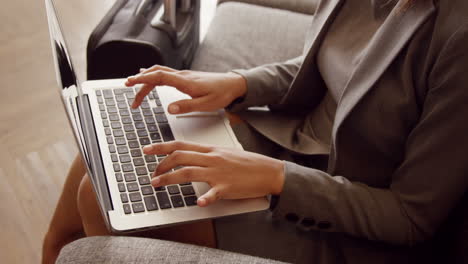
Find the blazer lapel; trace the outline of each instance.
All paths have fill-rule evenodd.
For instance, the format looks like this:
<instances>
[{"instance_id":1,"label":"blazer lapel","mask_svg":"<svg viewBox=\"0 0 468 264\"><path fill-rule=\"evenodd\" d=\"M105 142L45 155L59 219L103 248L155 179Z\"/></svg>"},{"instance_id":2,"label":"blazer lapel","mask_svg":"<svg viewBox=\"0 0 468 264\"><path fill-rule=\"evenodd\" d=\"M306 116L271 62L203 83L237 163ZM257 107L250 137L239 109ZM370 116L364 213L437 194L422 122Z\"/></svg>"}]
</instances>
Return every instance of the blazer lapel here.
<instances>
[{"instance_id":1,"label":"blazer lapel","mask_svg":"<svg viewBox=\"0 0 468 264\"><path fill-rule=\"evenodd\" d=\"M337 133L343 122L353 109L363 97L374 85L396 57L405 45L417 30L435 10L434 5L432 1L419 1L419 3L415 4L405 11L399 11L400 3L394 9L372 40L368 49L367 54L360 63L350 79L343 93L336 113L334 126L332 133L332 142L334 142L331 155L331 166L329 170L333 171L336 159Z\"/></svg>"}]
</instances>

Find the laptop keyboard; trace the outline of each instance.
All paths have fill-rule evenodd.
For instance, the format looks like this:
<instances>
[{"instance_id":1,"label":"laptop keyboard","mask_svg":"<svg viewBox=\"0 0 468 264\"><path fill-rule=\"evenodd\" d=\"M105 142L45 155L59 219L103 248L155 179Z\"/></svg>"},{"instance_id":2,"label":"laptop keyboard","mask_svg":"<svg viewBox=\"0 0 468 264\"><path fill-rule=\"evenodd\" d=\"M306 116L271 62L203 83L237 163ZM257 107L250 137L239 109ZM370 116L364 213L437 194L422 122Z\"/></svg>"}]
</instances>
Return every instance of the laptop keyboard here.
<instances>
[{"instance_id":1,"label":"laptop keyboard","mask_svg":"<svg viewBox=\"0 0 468 264\"><path fill-rule=\"evenodd\" d=\"M156 90L152 91L144 100L139 108L135 109L131 108L136 92L135 88L121 88L109 90L97 90L96 93L101 117L105 130L107 144L110 152L116 179L125 214L149 212L161 209L176 208L196 205L197 198L191 182L187 183L154 188L150 184L150 175L154 172L157 164L167 156L144 155L141 149L148 144L174 140L173 135Z\"/></svg>"}]
</instances>

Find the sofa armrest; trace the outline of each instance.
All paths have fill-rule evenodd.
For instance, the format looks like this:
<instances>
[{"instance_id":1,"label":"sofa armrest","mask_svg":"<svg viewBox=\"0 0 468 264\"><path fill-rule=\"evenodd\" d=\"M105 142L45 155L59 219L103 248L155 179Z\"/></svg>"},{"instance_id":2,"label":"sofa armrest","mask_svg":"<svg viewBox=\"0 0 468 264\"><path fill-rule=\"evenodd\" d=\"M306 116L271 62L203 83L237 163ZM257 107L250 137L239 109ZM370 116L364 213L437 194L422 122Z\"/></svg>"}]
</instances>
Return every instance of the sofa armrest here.
<instances>
[{"instance_id":1,"label":"sofa armrest","mask_svg":"<svg viewBox=\"0 0 468 264\"><path fill-rule=\"evenodd\" d=\"M267 7L282 9L291 11L301 13L312 15L314 14L319 1L320 0L218 0L218 4L231 1L242 2L252 4L259 5Z\"/></svg>"},{"instance_id":2,"label":"sofa armrest","mask_svg":"<svg viewBox=\"0 0 468 264\"><path fill-rule=\"evenodd\" d=\"M60 264L63 263L242 263L256 263L260 264L265 263L283 263L277 261L244 255L215 249L179 243L154 239L130 237L105 236L107 237L91 237L78 240L69 244L62 249L56 263Z\"/></svg>"}]
</instances>

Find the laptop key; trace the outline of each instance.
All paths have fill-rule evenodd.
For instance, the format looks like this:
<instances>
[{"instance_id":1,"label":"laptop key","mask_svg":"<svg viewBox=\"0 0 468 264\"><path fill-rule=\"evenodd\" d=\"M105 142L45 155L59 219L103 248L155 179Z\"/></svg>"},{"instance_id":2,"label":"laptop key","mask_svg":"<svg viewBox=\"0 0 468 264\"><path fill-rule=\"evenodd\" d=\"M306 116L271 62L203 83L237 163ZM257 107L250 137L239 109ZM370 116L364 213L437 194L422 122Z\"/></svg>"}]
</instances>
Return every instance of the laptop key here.
<instances>
[{"instance_id":1,"label":"laptop key","mask_svg":"<svg viewBox=\"0 0 468 264\"><path fill-rule=\"evenodd\" d=\"M125 94L128 100L129 99L134 99L135 98L135 94L132 90L132 92L126 92Z\"/></svg>"},{"instance_id":2,"label":"laptop key","mask_svg":"<svg viewBox=\"0 0 468 264\"><path fill-rule=\"evenodd\" d=\"M134 173L133 172L131 173L125 173L124 176L126 182L132 182L136 181L136 177Z\"/></svg>"},{"instance_id":3,"label":"laptop key","mask_svg":"<svg viewBox=\"0 0 468 264\"><path fill-rule=\"evenodd\" d=\"M143 166L145 163L143 159L144 158L137 158L133 159L133 164L136 166Z\"/></svg>"},{"instance_id":4,"label":"laptop key","mask_svg":"<svg viewBox=\"0 0 468 264\"><path fill-rule=\"evenodd\" d=\"M111 158L112 162L118 162L119 160L118 161L118 156L115 154L111 154Z\"/></svg>"},{"instance_id":5,"label":"laptop key","mask_svg":"<svg viewBox=\"0 0 468 264\"><path fill-rule=\"evenodd\" d=\"M109 120L112 121L119 121L120 119L119 115L117 114L110 114L109 116Z\"/></svg>"},{"instance_id":6,"label":"laptop key","mask_svg":"<svg viewBox=\"0 0 468 264\"><path fill-rule=\"evenodd\" d=\"M122 123L125 124L129 124L133 123L133 122L131 118L127 116L128 117L122 117Z\"/></svg>"},{"instance_id":7,"label":"laptop key","mask_svg":"<svg viewBox=\"0 0 468 264\"><path fill-rule=\"evenodd\" d=\"M148 173L146 168L144 167L136 167L136 171L137 175L141 176L142 175L147 175Z\"/></svg>"},{"instance_id":8,"label":"laptop key","mask_svg":"<svg viewBox=\"0 0 468 264\"><path fill-rule=\"evenodd\" d=\"M126 143L126 142L125 138L121 137L117 138L115 140L116 145L125 145Z\"/></svg>"},{"instance_id":9,"label":"laptop key","mask_svg":"<svg viewBox=\"0 0 468 264\"><path fill-rule=\"evenodd\" d=\"M129 152L127 147L125 146L119 146L118 148L117 146L117 150L119 154L127 154Z\"/></svg>"},{"instance_id":10,"label":"laptop key","mask_svg":"<svg viewBox=\"0 0 468 264\"><path fill-rule=\"evenodd\" d=\"M149 103L148 103L146 98L145 97L146 101L144 100L141 105L140 107L143 109L150 109L150 107Z\"/></svg>"},{"instance_id":11,"label":"laptop key","mask_svg":"<svg viewBox=\"0 0 468 264\"><path fill-rule=\"evenodd\" d=\"M144 109L142 110L143 116L148 117L148 116L152 117L153 116L153 112L149 109Z\"/></svg>"},{"instance_id":12,"label":"laptop key","mask_svg":"<svg viewBox=\"0 0 468 264\"><path fill-rule=\"evenodd\" d=\"M197 205L197 197L195 196L186 196L188 197L184 197L185 202L187 206L192 206Z\"/></svg>"},{"instance_id":13,"label":"laptop key","mask_svg":"<svg viewBox=\"0 0 468 264\"><path fill-rule=\"evenodd\" d=\"M129 116L130 114L130 112L126 109L122 109L124 110L120 110L120 115L123 116Z\"/></svg>"},{"instance_id":14,"label":"laptop key","mask_svg":"<svg viewBox=\"0 0 468 264\"><path fill-rule=\"evenodd\" d=\"M142 200L142 197L140 193L138 192L134 192L129 194L130 200L132 202L138 202Z\"/></svg>"},{"instance_id":15,"label":"laptop key","mask_svg":"<svg viewBox=\"0 0 468 264\"><path fill-rule=\"evenodd\" d=\"M170 128L168 123L161 123L160 122L159 127L161 131L162 136L165 142L166 141L170 141L174 140L174 137L171 128Z\"/></svg>"},{"instance_id":16,"label":"laptop key","mask_svg":"<svg viewBox=\"0 0 468 264\"><path fill-rule=\"evenodd\" d=\"M167 193L165 191L163 192L158 192L157 191L156 196L158 200L159 206L161 209L165 209L170 208L172 207Z\"/></svg>"},{"instance_id":17,"label":"laptop key","mask_svg":"<svg viewBox=\"0 0 468 264\"><path fill-rule=\"evenodd\" d=\"M134 157L142 157L142 153L140 149L132 149L131 152L131 156Z\"/></svg>"},{"instance_id":18,"label":"laptop key","mask_svg":"<svg viewBox=\"0 0 468 264\"><path fill-rule=\"evenodd\" d=\"M138 130L137 133L139 137L147 137L148 136L148 132L145 130Z\"/></svg>"},{"instance_id":19,"label":"laptop key","mask_svg":"<svg viewBox=\"0 0 468 264\"><path fill-rule=\"evenodd\" d=\"M101 90L96 90L95 92L96 96L102 96L102 94Z\"/></svg>"},{"instance_id":20,"label":"laptop key","mask_svg":"<svg viewBox=\"0 0 468 264\"><path fill-rule=\"evenodd\" d=\"M153 124L148 124L147 127L149 132L158 132L158 130L157 125Z\"/></svg>"},{"instance_id":21,"label":"laptop key","mask_svg":"<svg viewBox=\"0 0 468 264\"><path fill-rule=\"evenodd\" d=\"M152 132L154 133L150 133L150 137L153 141L157 141L161 140L161 136L160 135L158 132Z\"/></svg>"},{"instance_id":22,"label":"laptop key","mask_svg":"<svg viewBox=\"0 0 468 264\"><path fill-rule=\"evenodd\" d=\"M100 96L97 97L98 104L103 105L104 101L102 97Z\"/></svg>"},{"instance_id":23,"label":"laptop key","mask_svg":"<svg viewBox=\"0 0 468 264\"><path fill-rule=\"evenodd\" d=\"M123 137L124 135L124 133L122 129L117 129L113 130L113 133L115 137Z\"/></svg>"},{"instance_id":24,"label":"laptop key","mask_svg":"<svg viewBox=\"0 0 468 264\"><path fill-rule=\"evenodd\" d=\"M118 188L120 192L125 192L126 190L124 183L118 183Z\"/></svg>"},{"instance_id":25,"label":"laptop key","mask_svg":"<svg viewBox=\"0 0 468 264\"><path fill-rule=\"evenodd\" d=\"M154 100L156 101L156 105L158 106L162 106L161 101L158 99Z\"/></svg>"},{"instance_id":26,"label":"laptop key","mask_svg":"<svg viewBox=\"0 0 468 264\"><path fill-rule=\"evenodd\" d=\"M135 133L131 132L126 134L127 140L133 140L137 139L137 137Z\"/></svg>"},{"instance_id":27,"label":"laptop key","mask_svg":"<svg viewBox=\"0 0 468 264\"><path fill-rule=\"evenodd\" d=\"M129 202L128 195L125 193L121 193L120 195L122 203L127 203Z\"/></svg>"},{"instance_id":28,"label":"laptop key","mask_svg":"<svg viewBox=\"0 0 468 264\"><path fill-rule=\"evenodd\" d=\"M116 151L116 149L114 145L109 145L109 152L111 153L115 153Z\"/></svg>"},{"instance_id":29,"label":"laptop key","mask_svg":"<svg viewBox=\"0 0 468 264\"><path fill-rule=\"evenodd\" d=\"M108 107L111 106L115 106L116 105L114 100L105 100L106 107L107 105Z\"/></svg>"},{"instance_id":30,"label":"laptop key","mask_svg":"<svg viewBox=\"0 0 468 264\"><path fill-rule=\"evenodd\" d=\"M135 114L132 116L134 121L142 121L143 119L143 117L139 114Z\"/></svg>"},{"instance_id":31,"label":"laptop key","mask_svg":"<svg viewBox=\"0 0 468 264\"><path fill-rule=\"evenodd\" d=\"M138 191L139 189L138 183L134 182L130 182L132 183L128 183L127 186L127 190L130 192Z\"/></svg>"},{"instance_id":32,"label":"laptop key","mask_svg":"<svg viewBox=\"0 0 468 264\"><path fill-rule=\"evenodd\" d=\"M106 139L108 144L113 144L114 142L113 141L113 137L111 136L107 136L107 138Z\"/></svg>"},{"instance_id":33,"label":"laptop key","mask_svg":"<svg viewBox=\"0 0 468 264\"><path fill-rule=\"evenodd\" d=\"M112 129L118 129L122 128L122 126L120 122L112 122L111 125Z\"/></svg>"},{"instance_id":34,"label":"laptop key","mask_svg":"<svg viewBox=\"0 0 468 264\"><path fill-rule=\"evenodd\" d=\"M140 146L138 142L139 141L129 141L128 144L131 150L132 149L139 148Z\"/></svg>"},{"instance_id":35,"label":"laptop key","mask_svg":"<svg viewBox=\"0 0 468 264\"><path fill-rule=\"evenodd\" d=\"M105 127L109 127L109 121L107 120L103 120L103 126Z\"/></svg>"},{"instance_id":36,"label":"laptop key","mask_svg":"<svg viewBox=\"0 0 468 264\"><path fill-rule=\"evenodd\" d=\"M149 124L155 124L155 119L152 117L146 117L145 120L146 123Z\"/></svg>"},{"instance_id":37,"label":"laptop key","mask_svg":"<svg viewBox=\"0 0 468 264\"><path fill-rule=\"evenodd\" d=\"M107 112L111 114L117 113L118 112L116 107L114 106L111 106L107 107Z\"/></svg>"},{"instance_id":38,"label":"laptop key","mask_svg":"<svg viewBox=\"0 0 468 264\"><path fill-rule=\"evenodd\" d=\"M123 163L127 163L131 162L131 157L128 155L120 155L119 158L120 158L120 162Z\"/></svg>"},{"instance_id":39,"label":"laptop key","mask_svg":"<svg viewBox=\"0 0 468 264\"><path fill-rule=\"evenodd\" d=\"M153 211L158 209L157 203L155 197L153 196L147 196L143 198L146 206L146 209L149 211Z\"/></svg>"},{"instance_id":40,"label":"laptop key","mask_svg":"<svg viewBox=\"0 0 468 264\"><path fill-rule=\"evenodd\" d=\"M195 194L195 192L192 186L183 186L182 188L181 186L181 191L184 196L193 195Z\"/></svg>"},{"instance_id":41,"label":"laptop key","mask_svg":"<svg viewBox=\"0 0 468 264\"><path fill-rule=\"evenodd\" d=\"M112 90L103 90L102 89L103 93L105 99L109 99L113 98L113 95Z\"/></svg>"},{"instance_id":42,"label":"laptop key","mask_svg":"<svg viewBox=\"0 0 468 264\"><path fill-rule=\"evenodd\" d=\"M142 176L144 177L139 177L138 180L140 185L148 185L150 184L150 180L148 176Z\"/></svg>"},{"instance_id":43,"label":"laptop key","mask_svg":"<svg viewBox=\"0 0 468 264\"><path fill-rule=\"evenodd\" d=\"M144 212L145 210L143 203L134 203L132 204L133 212L136 213Z\"/></svg>"},{"instance_id":44,"label":"laptop key","mask_svg":"<svg viewBox=\"0 0 468 264\"><path fill-rule=\"evenodd\" d=\"M143 146L151 144L151 142L149 138L144 137L139 139L141 145Z\"/></svg>"},{"instance_id":45,"label":"laptop key","mask_svg":"<svg viewBox=\"0 0 468 264\"><path fill-rule=\"evenodd\" d=\"M145 129L145 124L143 122L139 121L134 123L136 124L135 125L136 129Z\"/></svg>"},{"instance_id":46,"label":"laptop key","mask_svg":"<svg viewBox=\"0 0 468 264\"><path fill-rule=\"evenodd\" d=\"M153 190L152 186L143 186L142 188L141 186L141 191L143 194L144 195L150 195L154 193Z\"/></svg>"},{"instance_id":47,"label":"laptop key","mask_svg":"<svg viewBox=\"0 0 468 264\"><path fill-rule=\"evenodd\" d=\"M124 131L127 132L133 132L135 131L133 125L131 124L128 124L124 125Z\"/></svg>"},{"instance_id":48,"label":"laptop key","mask_svg":"<svg viewBox=\"0 0 468 264\"><path fill-rule=\"evenodd\" d=\"M191 185L193 183L189 182L184 183L178 184L181 186Z\"/></svg>"},{"instance_id":49,"label":"laptop key","mask_svg":"<svg viewBox=\"0 0 468 264\"><path fill-rule=\"evenodd\" d=\"M131 209L129 204L124 204L123 207L124 213L127 214L131 214Z\"/></svg>"},{"instance_id":50,"label":"laptop key","mask_svg":"<svg viewBox=\"0 0 468 264\"><path fill-rule=\"evenodd\" d=\"M121 171L120 166L118 163L114 163L113 166L114 172L120 172Z\"/></svg>"},{"instance_id":51,"label":"laptop key","mask_svg":"<svg viewBox=\"0 0 468 264\"><path fill-rule=\"evenodd\" d=\"M171 200L174 207L176 208L180 207L184 207L184 203L182 197L179 195L173 195L172 197L171 195Z\"/></svg>"},{"instance_id":52,"label":"laptop key","mask_svg":"<svg viewBox=\"0 0 468 264\"><path fill-rule=\"evenodd\" d=\"M148 97L150 100L154 100L154 96L151 92L150 94L149 92Z\"/></svg>"},{"instance_id":53,"label":"laptop key","mask_svg":"<svg viewBox=\"0 0 468 264\"><path fill-rule=\"evenodd\" d=\"M164 114L157 114L156 117L157 122L160 123L167 123L168 121L167 116Z\"/></svg>"},{"instance_id":54,"label":"laptop key","mask_svg":"<svg viewBox=\"0 0 468 264\"><path fill-rule=\"evenodd\" d=\"M174 194L178 194L180 193L179 188L177 185L170 185L172 186L167 186L167 191L168 189L169 194L173 195Z\"/></svg>"},{"instance_id":55,"label":"laptop key","mask_svg":"<svg viewBox=\"0 0 468 264\"><path fill-rule=\"evenodd\" d=\"M121 109L127 109L127 104L124 102L119 102L117 105L118 108Z\"/></svg>"},{"instance_id":56,"label":"laptop key","mask_svg":"<svg viewBox=\"0 0 468 264\"><path fill-rule=\"evenodd\" d=\"M161 186L159 187L154 187L154 190L157 191L165 191L166 190L165 186Z\"/></svg>"},{"instance_id":57,"label":"laptop key","mask_svg":"<svg viewBox=\"0 0 468 264\"><path fill-rule=\"evenodd\" d=\"M115 177L117 182L122 182L123 180L122 173L115 173Z\"/></svg>"},{"instance_id":58,"label":"laptop key","mask_svg":"<svg viewBox=\"0 0 468 264\"><path fill-rule=\"evenodd\" d=\"M107 119L107 114L104 112L100 112L101 118L102 119Z\"/></svg>"},{"instance_id":59,"label":"laptop key","mask_svg":"<svg viewBox=\"0 0 468 264\"><path fill-rule=\"evenodd\" d=\"M121 167L122 165L122 171L125 172L129 172L133 171L133 165L130 163L126 164L122 164Z\"/></svg>"},{"instance_id":60,"label":"laptop key","mask_svg":"<svg viewBox=\"0 0 468 264\"><path fill-rule=\"evenodd\" d=\"M134 114L140 113L140 109L138 108L131 108L131 113Z\"/></svg>"},{"instance_id":61,"label":"laptop key","mask_svg":"<svg viewBox=\"0 0 468 264\"><path fill-rule=\"evenodd\" d=\"M154 172L156 168L157 164L155 163L151 163L147 165L148 171L150 172Z\"/></svg>"},{"instance_id":62,"label":"laptop key","mask_svg":"<svg viewBox=\"0 0 468 264\"><path fill-rule=\"evenodd\" d=\"M159 106L157 107L155 107L152 109L154 114L160 114L164 113L164 111L163 107Z\"/></svg>"},{"instance_id":63,"label":"laptop key","mask_svg":"<svg viewBox=\"0 0 468 264\"><path fill-rule=\"evenodd\" d=\"M99 105L99 110L101 111L105 111L105 106L102 104Z\"/></svg>"},{"instance_id":64,"label":"laptop key","mask_svg":"<svg viewBox=\"0 0 468 264\"><path fill-rule=\"evenodd\" d=\"M115 98L117 102L125 102L126 100L126 98L122 95L116 95Z\"/></svg>"},{"instance_id":65,"label":"laptop key","mask_svg":"<svg viewBox=\"0 0 468 264\"><path fill-rule=\"evenodd\" d=\"M105 129L105 133L107 137L108 136L112 135L112 130L111 129L106 127Z\"/></svg>"},{"instance_id":66,"label":"laptop key","mask_svg":"<svg viewBox=\"0 0 468 264\"><path fill-rule=\"evenodd\" d=\"M156 156L152 155L145 155L145 160L147 163L152 162L156 162Z\"/></svg>"}]
</instances>

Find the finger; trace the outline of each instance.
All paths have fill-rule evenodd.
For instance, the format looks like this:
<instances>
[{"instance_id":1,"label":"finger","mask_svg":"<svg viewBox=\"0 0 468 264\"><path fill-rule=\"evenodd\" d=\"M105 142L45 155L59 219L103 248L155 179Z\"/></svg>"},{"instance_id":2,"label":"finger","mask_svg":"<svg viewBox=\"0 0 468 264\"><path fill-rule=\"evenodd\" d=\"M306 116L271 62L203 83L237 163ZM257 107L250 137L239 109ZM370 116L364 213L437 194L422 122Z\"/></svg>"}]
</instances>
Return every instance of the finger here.
<instances>
[{"instance_id":1,"label":"finger","mask_svg":"<svg viewBox=\"0 0 468 264\"><path fill-rule=\"evenodd\" d=\"M152 186L157 187L169 185L174 184L179 184L189 182L206 182L207 178L207 169L200 167L185 167L180 169L173 172L163 174L156 177L151 180Z\"/></svg>"},{"instance_id":2,"label":"finger","mask_svg":"<svg viewBox=\"0 0 468 264\"><path fill-rule=\"evenodd\" d=\"M155 65L151 67L146 69L140 69L143 70L139 72L144 73L148 73L160 70L162 71L173 72L177 72L177 70L171 68L166 66L159 65Z\"/></svg>"},{"instance_id":3,"label":"finger","mask_svg":"<svg viewBox=\"0 0 468 264\"><path fill-rule=\"evenodd\" d=\"M154 174L155 176L163 174L179 166L190 166L205 167L209 166L210 162L210 157L204 153L197 152L193 151L186 151L179 150L175 151L160 162L157 167Z\"/></svg>"},{"instance_id":4,"label":"finger","mask_svg":"<svg viewBox=\"0 0 468 264\"><path fill-rule=\"evenodd\" d=\"M212 151L213 147L208 145L204 145L185 141L170 141L172 142L167 142L150 145L143 148L144 154L155 155L164 155L169 154L177 150L188 151L193 151L197 152L206 153Z\"/></svg>"},{"instance_id":5,"label":"finger","mask_svg":"<svg viewBox=\"0 0 468 264\"><path fill-rule=\"evenodd\" d=\"M190 99L186 99L177 101L169 105L168 108L169 113L174 114L179 114L188 113L196 111L208 111L212 110L209 105L213 101L211 96L203 96L198 98Z\"/></svg>"},{"instance_id":6,"label":"finger","mask_svg":"<svg viewBox=\"0 0 468 264\"><path fill-rule=\"evenodd\" d=\"M131 106L131 107L135 109L135 108L139 107L144 99L144 98L149 92L155 88L155 87L151 85L146 84L142 86L140 90L135 97L133 102ZM140 95L140 91L144 89L149 91L148 92L145 96L138 96L139 93Z\"/></svg>"},{"instance_id":7,"label":"finger","mask_svg":"<svg viewBox=\"0 0 468 264\"><path fill-rule=\"evenodd\" d=\"M218 200L222 199L221 194L221 192L215 187L214 187L209 190L197 200L197 204L201 207L205 207L211 204L212 204Z\"/></svg>"}]
</instances>

